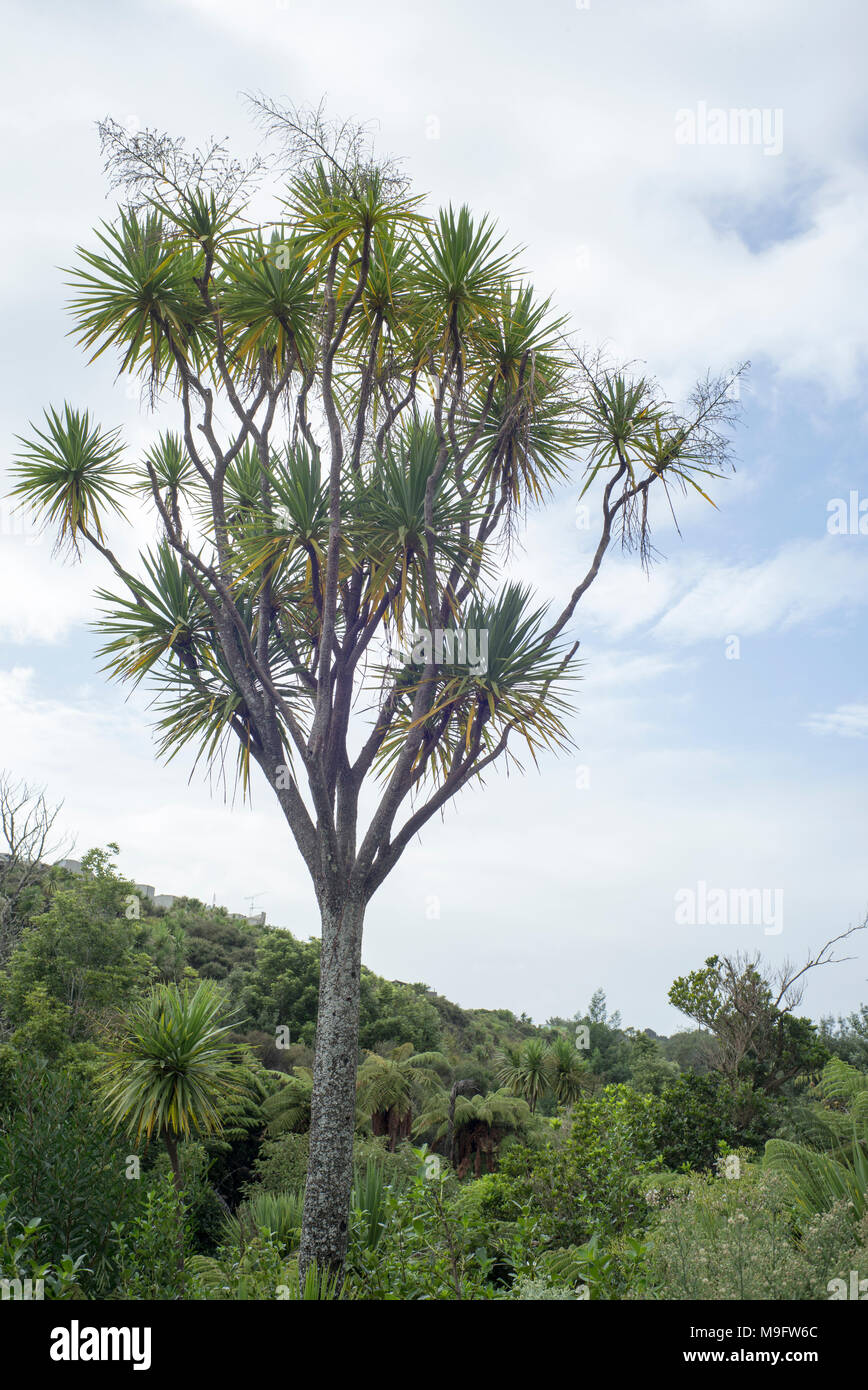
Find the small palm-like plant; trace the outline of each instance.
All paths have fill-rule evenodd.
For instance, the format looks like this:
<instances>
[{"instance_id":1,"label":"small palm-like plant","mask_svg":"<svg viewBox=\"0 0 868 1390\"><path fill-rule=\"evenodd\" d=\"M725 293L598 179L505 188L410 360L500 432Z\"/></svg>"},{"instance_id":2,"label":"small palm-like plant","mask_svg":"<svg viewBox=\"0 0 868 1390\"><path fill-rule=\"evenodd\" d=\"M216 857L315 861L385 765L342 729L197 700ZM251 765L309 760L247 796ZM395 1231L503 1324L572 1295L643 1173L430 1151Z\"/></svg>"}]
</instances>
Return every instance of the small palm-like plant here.
<instances>
[{"instance_id":1,"label":"small palm-like plant","mask_svg":"<svg viewBox=\"0 0 868 1390\"><path fill-rule=\"evenodd\" d=\"M541 1039L530 1038L521 1047L504 1049L497 1062L496 1073L500 1085L526 1101L533 1114L540 1100L550 1087L549 1052L547 1046Z\"/></svg>"},{"instance_id":2,"label":"small palm-like plant","mask_svg":"<svg viewBox=\"0 0 868 1390\"><path fill-rule=\"evenodd\" d=\"M550 1046L548 1055L549 1077L551 1089L558 1103L564 1105L569 1105L582 1094L588 1069L587 1063L580 1057L571 1039L566 1037L557 1037Z\"/></svg>"},{"instance_id":3,"label":"small palm-like plant","mask_svg":"<svg viewBox=\"0 0 868 1390\"><path fill-rule=\"evenodd\" d=\"M244 1072L235 1064L242 1060L241 1050L229 1040L233 1025L225 1019L225 998L214 981L204 979L194 990L174 984L157 985L131 1011L116 1046L107 1054L102 1089L108 1113L116 1126L123 1126L136 1143L155 1134L165 1142L177 1187L182 1186L177 1142L194 1134L215 1135L224 1132L228 1112L245 1096Z\"/></svg>"}]
</instances>

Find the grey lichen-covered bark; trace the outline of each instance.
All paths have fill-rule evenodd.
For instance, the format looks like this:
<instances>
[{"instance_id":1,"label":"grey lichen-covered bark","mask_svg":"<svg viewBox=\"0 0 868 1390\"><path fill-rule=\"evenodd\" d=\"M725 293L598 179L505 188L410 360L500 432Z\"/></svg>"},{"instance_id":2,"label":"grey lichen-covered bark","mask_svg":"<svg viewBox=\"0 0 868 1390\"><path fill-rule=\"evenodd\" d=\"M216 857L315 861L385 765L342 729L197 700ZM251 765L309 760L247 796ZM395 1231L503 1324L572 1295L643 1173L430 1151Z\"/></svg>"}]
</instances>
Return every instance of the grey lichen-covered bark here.
<instances>
[{"instance_id":1,"label":"grey lichen-covered bark","mask_svg":"<svg viewBox=\"0 0 868 1390\"><path fill-rule=\"evenodd\" d=\"M318 1268L340 1269L346 1255L352 1171L359 1022L361 949L365 902L358 900L322 909L322 950L309 1147L309 1160L299 1261L302 1272L314 1261Z\"/></svg>"}]
</instances>

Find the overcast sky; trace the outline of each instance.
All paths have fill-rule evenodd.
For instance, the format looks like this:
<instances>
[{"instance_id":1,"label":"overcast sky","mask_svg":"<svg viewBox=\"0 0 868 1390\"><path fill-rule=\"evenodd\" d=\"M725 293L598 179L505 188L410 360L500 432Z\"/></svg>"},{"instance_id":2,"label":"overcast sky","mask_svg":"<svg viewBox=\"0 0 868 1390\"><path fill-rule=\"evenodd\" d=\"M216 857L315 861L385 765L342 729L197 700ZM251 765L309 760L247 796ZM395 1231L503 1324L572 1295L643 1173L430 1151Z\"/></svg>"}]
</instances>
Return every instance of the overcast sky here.
<instances>
[{"instance_id":1,"label":"overcast sky","mask_svg":"<svg viewBox=\"0 0 868 1390\"><path fill-rule=\"evenodd\" d=\"M670 1031L684 1023L665 1000L672 979L720 950L761 950L770 961L795 960L863 917L868 903L866 607L868 603L868 533L865 391L868 338L868 99L864 79L868 10L859 0L589 0L331 3L218 0L43 4L6 4L2 108L5 205L0 283L7 352L2 378L0 472L6 472L16 435L50 403L86 406L138 450L157 428L104 359L89 369L67 333L63 266L113 207L102 176L94 122L107 113L135 128L158 126L196 141L225 134L242 156L257 143L241 93L256 90L376 122L380 149L400 156L432 208L449 199L495 215L542 293L551 294L581 340L642 363L677 400L698 376L751 360L735 478L716 484L717 512L699 500L681 508L682 540L661 516L658 564L647 579L633 558L612 554L572 628L586 659L573 729L580 752L465 793L414 845L369 908L364 961L385 976L426 982L465 1006L508 1007L536 1018L574 1014L600 985L628 1024ZM135 879L246 911L246 899L301 937L319 930L312 892L276 804L261 784L251 809L228 805L183 764L156 764L146 705L105 684L94 660L92 588L107 578L97 565L66 566L2 503L0 523L0 764L60 799L78 851L116 839L122 869ZM565 597L585 567L593 533L576 527L577 482L530 521L516 565L548 601ZM803 1006L811 1015L847 1013L868 998L868 941L855 940L856 960L815 974ZM677 894L716 890L766 890L767 926L679 920ZM837 498L851 507L854 535L829 529ZM761 112L755 125L729 116L743 108Z\"/></svg>"}]
</instances>

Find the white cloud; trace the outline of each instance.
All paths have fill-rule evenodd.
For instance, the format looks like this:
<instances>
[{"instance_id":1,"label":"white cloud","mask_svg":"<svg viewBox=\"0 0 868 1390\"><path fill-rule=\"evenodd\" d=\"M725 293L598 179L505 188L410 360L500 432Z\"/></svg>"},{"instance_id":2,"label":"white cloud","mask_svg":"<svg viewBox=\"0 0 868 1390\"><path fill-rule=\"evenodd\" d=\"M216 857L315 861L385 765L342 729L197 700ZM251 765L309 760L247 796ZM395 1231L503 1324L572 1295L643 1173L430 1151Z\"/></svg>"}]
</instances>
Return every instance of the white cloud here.
<instances>
[{"instance_id":1,"label":"white cloud","mask_svg":"<svg viewBox=\"0 0 868 1390\"><path fill-rule=\"evenodd\" d=\"M649 628L656 642L681 646L724 638L731 634L744 636L792 628L868 605L868 565L859 538L825 536L784 542L772 555L755 561L710 561L695 548L675 553L645 574L635 556L607 555L597 580L582 600L572 625L586 642L589 629L596 641L616 645L643 628ZM553 529L545 546L543 528L532 528L528 551L515 566L524 578L531 578L545 598L562 605L570 589L587 566L577 557L578 546L568 533Z\"/></svg>"},{"instance_id":2,"label":"white cloud","mask_svg":"<svg viewBox=\"0 0 868 1390\"><path fill-rule=\"evenodd\" d=\"M583 649L582 654L588 665L588 674L595 690L612 691L643 688L647 684L676 669L680 665L670 658L659 653L633 653L621 650L614 652L597 652L592 645Z\"/></svg>"},{"instance_id":3,"label":"white cloud","mask_svg":"<svg viewBox=\"0 0 868 1390\"><path fill-rule=\"evenodd\" d=\"M868 567L863 556L855 547L841 544L843 538L829 537L817 540L788 542L773 556L758 563L717 566L691 584L687 592L669 607L654 629L661 639L682 643L724 637L730 634L747 635L782 629L821 618L837 610L868 603Z\"/></svg>"},{"instance_id":4,"label":"white cloud","mask_svg":"<svg viewBox=\"0 0 868 1390\"><path fill-rule=\"evenodd\" d=\"M0 550L0 639L17 643L52 643L61 639L73 625L84 623L93 615L94 605L92 594L96 567L69 567L65 570L59 570L59 562L50 560L50 541L44 537L25 539L5 539Z\"/></svg>"},{"instance_id":5,"label":"white cloud","mask_svg":"<svg viewBox=\"0 0 868 1390\"><path fill-rule=\"evenodd\" d=\"M316 100L327 87L333 112L379 121L382 146L408 156L408 171L439 200L467 198L499 215L509 238L527 244L526 262L591 341L609 341L617 354L648 359L674 389L682 389L708 364L722 368L748 357L767 356L783 375L820 380L832 394L856 392L868 351L868 288L861 270L868 247L868 185L858 138L862 82L834 27L809 0L772 0L760 8L713 0L699 8L686 0L631 7L628 24L621 6L537 7L531 27L520 0L466 6L444 0L436 19L392 0L378 2L376 67L357 61L369 40L370 13L342 0L328 5L251 0L242 10L230 0L186 0L180 7L237 44L240 86L262 87L261 54L281 55L293 96ZM760 147L683 146L675 141L675 113L698 103L784 111L784 147L779 157L765 157ZM849 49L866 38L866 15L848 9ZM747 227L757 221L780 225L761 249L754 248ZM466 82L455 44L473 66L474 82ZM440 121L439 139L425 139L431 114ZM750 41L732 44L741 24ZM520 59L513 36L522 32Z\"/></svg>"},{"instance_id":6,"label":"white cloud","mask_svg":"<svg viewBox=\"0 0 868 1390\"><path fill-rule=\"evenodd\" d=\"M868 704L849 704L838 706L835 710L825 713L815 713L805 722L805 726L815 732L823 734L833 734L848 738L868 738Z\"/></svg>"}]
</instances>

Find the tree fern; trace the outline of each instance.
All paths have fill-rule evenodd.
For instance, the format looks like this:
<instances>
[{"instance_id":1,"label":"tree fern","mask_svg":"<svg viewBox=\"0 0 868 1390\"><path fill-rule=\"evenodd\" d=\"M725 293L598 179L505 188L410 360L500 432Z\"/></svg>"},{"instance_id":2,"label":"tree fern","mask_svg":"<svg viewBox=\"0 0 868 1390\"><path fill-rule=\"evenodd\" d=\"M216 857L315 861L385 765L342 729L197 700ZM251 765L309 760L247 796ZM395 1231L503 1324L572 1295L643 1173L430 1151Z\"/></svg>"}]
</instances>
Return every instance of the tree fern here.
<instances>
[{"instance_id":1,"label":"tree fern","mask_svg":"<svg viewBox=\"0 0 868 1390\"><path fill-rule=\"evenodd\" d=\"M856 1218L862 1219L868 1209L868 1154L855 1136L849 1150L839 1158L785 1140L771 1139L765 1146L765 1167L782 1174L787 1181L797 1210L808 1216L830 1210L835 1203L842 1200L851 1201Z\"/></svg>"}]
</instances>

